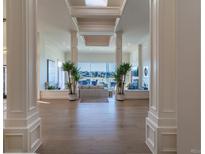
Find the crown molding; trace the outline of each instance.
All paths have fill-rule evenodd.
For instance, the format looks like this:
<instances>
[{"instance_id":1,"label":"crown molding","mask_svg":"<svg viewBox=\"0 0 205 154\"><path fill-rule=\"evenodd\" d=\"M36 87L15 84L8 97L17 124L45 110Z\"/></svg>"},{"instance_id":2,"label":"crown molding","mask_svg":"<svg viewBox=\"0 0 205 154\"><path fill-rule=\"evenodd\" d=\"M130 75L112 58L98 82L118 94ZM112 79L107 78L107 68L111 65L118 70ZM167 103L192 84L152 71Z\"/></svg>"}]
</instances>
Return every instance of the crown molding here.
<instances>
[{"instance_id":1,"label":"crown molding","mask_svg":"<svg viewBox=\"0 0 205 154\"><path fill-rule=\"evenodd\" d=\"M76 17L84 17L82 18L89 17L87 18L92 17L110 17L108 18L112 17L115 18L120 17L121 14L120 7L111 7L101 8L91 7L93 8L87 7L77 6L73 6L70 11L71 15L71 16Z\"/></svg>"},{"instance_id":2,"label":"crown molding","mask_svg":"<svg viewBox=\"0 0 205 154\"><path fill-rule=\"evenodd\" d=\"M123 2L120 9L121 15L122 15L126 4L127 0L123 0Z\"/></svg>"},{"instance_id":3,"label":"crown molding","mask_svg":"<svg viewBox=\"0 0 205 154\"><path fill-rule=\"evenodd\" d=\"M71 6L69 0L65 0L65 3L69 11L70 11L72 7Z\"/></svg>"},{"instance_id":4,"label":"crown molding","mask_svg":"<svg viewBox=\"0 0 205 154\"><path fill-rule=\"evenodd\" d=\"M77 20L75 17L71 17L72 19L72 21L77 31L79 32L79 28Z\"/></svg>"},{"instance_id":5,"label":"crown molding","mask_svg":"<svg viewBox=\"0 0 205 154\"><path fill-rule=\"evenodd\" d=\"M120 18L116 18L114 29L114 32L116 32L118 24L119 24Z\"/></svg>"},{"instance_id":6,"label":"crown molding","mask_svg":"<svg viewBox=\"0 0 205 154\"><path fill-rule=\"evenodd\" d=\"M114 26L110 25L79 25L79 31L82 32L113 32L114 30Z\"/></svg>"},{"instance_id":7,"label":"crown molding","mask_svg":"<svg viewBox=\"0 0 205 154\"><path fill-rule=\"evenodd\" d=\"M93 31L87 32L89 31L83 32L84 31L79 31L79 34L80 36L85 35L114 35L114 32L97 32Z\"/></svg>"}]
</instances>

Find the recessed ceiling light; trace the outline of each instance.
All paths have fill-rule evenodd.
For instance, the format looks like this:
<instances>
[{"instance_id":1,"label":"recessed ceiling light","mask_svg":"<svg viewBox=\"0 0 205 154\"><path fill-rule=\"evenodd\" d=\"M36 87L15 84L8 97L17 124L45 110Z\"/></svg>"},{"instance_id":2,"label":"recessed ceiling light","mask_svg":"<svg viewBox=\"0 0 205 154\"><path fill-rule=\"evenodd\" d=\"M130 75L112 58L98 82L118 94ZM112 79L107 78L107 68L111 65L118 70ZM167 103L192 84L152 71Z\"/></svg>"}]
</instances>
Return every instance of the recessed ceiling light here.
<instances>
[{"instance_id":1,"label":"recessed ceiling light","mask_svg":"<svg viewBox=\"0 0 205 154\"><path fill-rule=\"evenodd\" d=\"M97 7L95 6L100 7L106 7L108 3L108 0L85 0L85 1L86 6Z\"/></svg>"}]
</instances>

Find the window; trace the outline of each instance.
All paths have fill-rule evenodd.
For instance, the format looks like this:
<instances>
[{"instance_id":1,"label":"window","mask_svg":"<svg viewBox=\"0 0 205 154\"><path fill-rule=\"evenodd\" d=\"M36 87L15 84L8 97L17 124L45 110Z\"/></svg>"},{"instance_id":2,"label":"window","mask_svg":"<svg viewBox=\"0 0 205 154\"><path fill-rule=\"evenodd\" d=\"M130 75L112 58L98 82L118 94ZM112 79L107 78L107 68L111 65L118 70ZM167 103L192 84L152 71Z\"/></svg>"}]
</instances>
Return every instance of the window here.
<instances>
[{"instance_id":1,"label":"window","mask_svg":"<svg viewBox=\"0 0 205 154\"><path fill-rule=\"evenodd\" d=\"M62 68L62 62L58 60L57 62L58 64L57 68L58 66L58 88L60 89L64 89L65 87L65 73Z\"/></svg>"},{"instance_id":2,"label":"window","mask_svg":"<svg viewBox=\"0 0 205 154\"><path fill-rule=\"evenodd\" d=\"M64 89L65 85L65 75L62 69L62 61L56 60L55 61L53 60L47 59L47 84L49 85L45 85L46 87L44 88L49 89Z\"/></svg>"},{"instance_id":3,"label":"window","mask_svg":"<svg viewBox=\"0 0 205 154\"><path fill-rule=\"evenodd\" d=\"M113 63L79 63L78 66L80 69L81 79L79 82L80 85L90 85L94 86L101 85L105 87L106 88L111 88L111 89L115 87L114 75L115 69L115 64Z\"/></svg>"},{"instance_id":4,"label":"window","mask_svg":"<svg viewBox=\"0 0 205 154\"><path fill-rule=\"evenodd\" d=\"M47 81L50 86L55 86L56 84L56 72L55 61L47 59Z\"/></svg>"},{"instance_id":5,"label":"window","mask_svg":"<svg viewBox=\"0 0 205 154\"><path fill-rule=\"evenodd\" d=\"M131 82L128 86L128 89L133 89L131 90L138 89L139 88L138 84L139 86L139 80L138 69L137 65L133 65L131 69Z\"/></svg>"}]
</instances>

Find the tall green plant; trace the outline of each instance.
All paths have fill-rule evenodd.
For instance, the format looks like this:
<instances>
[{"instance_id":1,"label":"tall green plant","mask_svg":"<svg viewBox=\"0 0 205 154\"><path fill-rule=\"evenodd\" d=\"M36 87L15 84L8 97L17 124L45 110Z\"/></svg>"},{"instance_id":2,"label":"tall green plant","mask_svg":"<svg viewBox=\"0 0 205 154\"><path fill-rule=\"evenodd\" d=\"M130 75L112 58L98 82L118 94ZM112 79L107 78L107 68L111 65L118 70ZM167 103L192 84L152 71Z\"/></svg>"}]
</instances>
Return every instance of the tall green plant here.
<instances>
[{"instance_id":1,"label":"tall green plant","mask_svg":"<svg viewBox=\"0 0 205 154\"><path fill-rule=\"evenodd\" d=\"M80 79L80 73L78 68L74 65L71 71L72 83L72 87L74 94L76 91L77 84Z\"/></svg>"},{"instance_id":2,"label":"tall green plant","mask_svg":"<svg viewBox=\"0 0 205 154\"><path fill-rule=\"evenodd\" d=\"M77 83L80 79L80 75L79 70L75 64L69 61L68 61L64 63L63 64L63 71L67 72L68 76L68 80L67 85L69 90L69 94L75 94L77 85Z\"/></svg>"},{"instance_id":3,"label":"tall green plant","mask_svg":"<svg viewBox=\"0 0 205 154\"><path fill-rule=\"evenodd\" d=\"M127 72L128 73L131 69L131 65L128 63L124 63L120 65L117 69L114 75L114 78L116 82L117 90L116 88L117 94L122 94L120 95L124 94L124 87L126 79Z\"/></svg>"}]
</instances>

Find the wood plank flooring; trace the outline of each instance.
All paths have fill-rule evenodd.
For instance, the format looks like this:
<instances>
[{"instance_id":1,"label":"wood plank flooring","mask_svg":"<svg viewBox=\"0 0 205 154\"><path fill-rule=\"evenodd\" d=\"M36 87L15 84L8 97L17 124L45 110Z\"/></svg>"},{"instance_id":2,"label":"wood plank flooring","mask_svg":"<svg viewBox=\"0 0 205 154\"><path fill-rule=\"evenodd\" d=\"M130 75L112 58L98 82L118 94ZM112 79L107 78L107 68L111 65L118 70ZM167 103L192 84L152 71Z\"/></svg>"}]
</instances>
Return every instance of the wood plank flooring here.
<instances>
[{"instance_id":1,"label":"wood plank flooring","mask_svg":"<svg viewBox=\"0 0 205 154\"><path fill-rule=\"evenodd\" d=\"M151 154L151 153L145 143L145 117L147 116L148 106L148 101L146 100L131 101L119 102L115 102L114 100L110 100L109 103L87 103L69 102L66 100L43 100L39 102L40 115L42 119L42 137L43 143L37 152L41 154Z\"/></svg>"}]
</instances>

